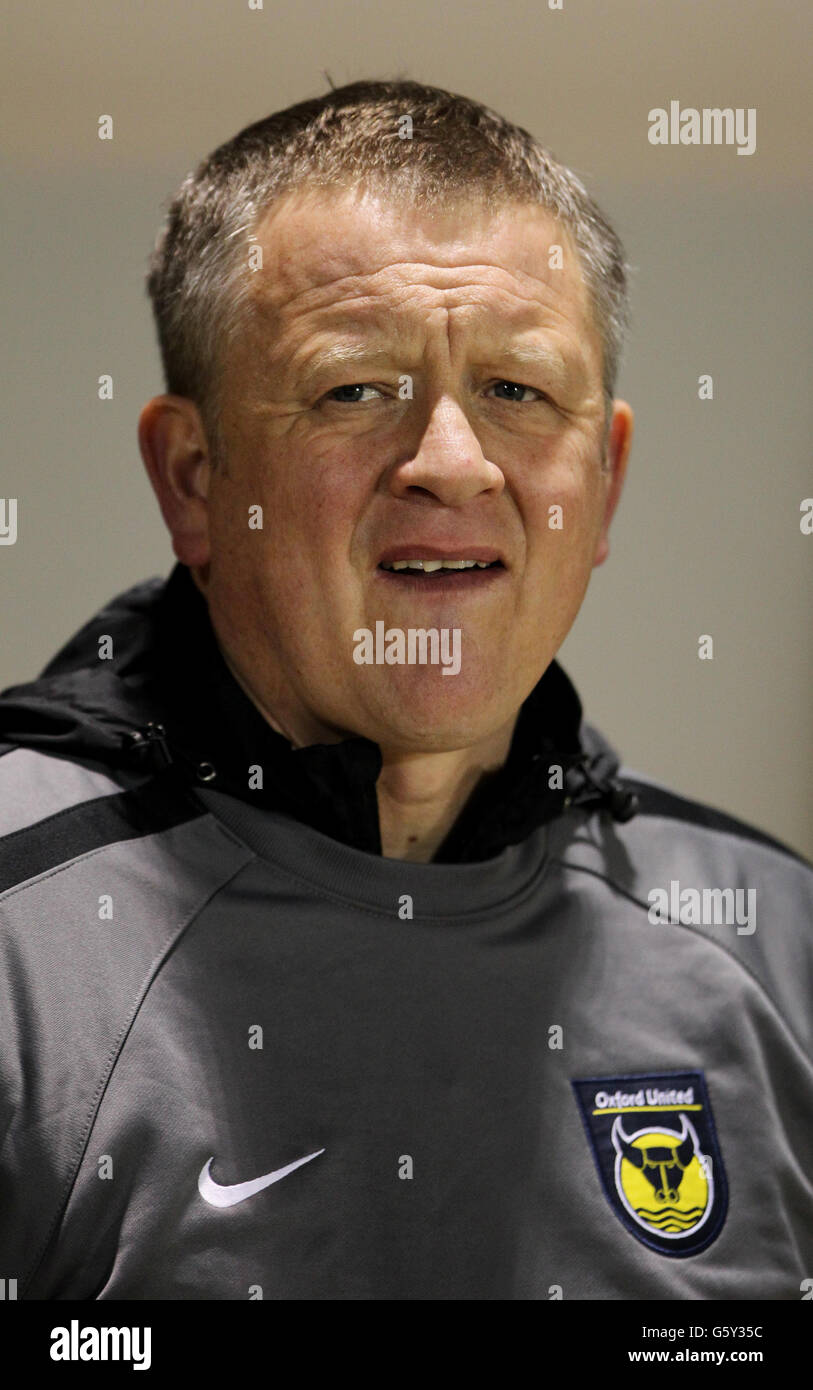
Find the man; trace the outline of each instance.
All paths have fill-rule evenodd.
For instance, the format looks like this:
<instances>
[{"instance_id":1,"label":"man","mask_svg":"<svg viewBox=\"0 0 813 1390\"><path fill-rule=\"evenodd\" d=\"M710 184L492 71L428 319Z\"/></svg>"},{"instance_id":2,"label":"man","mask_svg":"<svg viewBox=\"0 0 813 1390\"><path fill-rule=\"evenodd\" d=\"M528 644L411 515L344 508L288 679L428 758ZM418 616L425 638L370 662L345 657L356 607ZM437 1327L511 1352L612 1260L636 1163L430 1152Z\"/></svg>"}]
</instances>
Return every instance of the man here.
<instances>
[{"instance_id":1,"label":"man","mask_svg":"<svg viewBox=\"0 0 813 1390\"><path fill-rule=\"evenodd\" d=\"M32 685L13 687L0 702L2 919L2 1267L27 1299L299 1299L796 1298L813 1265L810 868L759 832L624 773L554 659L607 547L631 445L632 410L613 394L626 313L622 245L578 181L525 133L472 101L414 83L359 83L268 117L219 149L181 187L154 255L149 278L168 386L140 416L140 447L179 561L168 581L139 584L94 616Z\"/></svg>"}]
</instances>

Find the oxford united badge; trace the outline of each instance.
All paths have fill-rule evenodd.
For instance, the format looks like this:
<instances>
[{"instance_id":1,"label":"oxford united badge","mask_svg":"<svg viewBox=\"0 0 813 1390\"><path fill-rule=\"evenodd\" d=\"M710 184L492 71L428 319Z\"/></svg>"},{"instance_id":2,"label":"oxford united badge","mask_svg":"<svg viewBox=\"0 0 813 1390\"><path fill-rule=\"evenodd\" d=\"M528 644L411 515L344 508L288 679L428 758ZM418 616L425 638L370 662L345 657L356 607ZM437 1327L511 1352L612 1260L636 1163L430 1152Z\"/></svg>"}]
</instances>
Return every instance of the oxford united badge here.
<instances>
[{"instance_id":1,"label":"oxford united badge","mask_svg":"<svg viewBox=\"0 0 813 1390\"><path fill-rule=\"evenodd\" d=\"M614 1076L572 1080L573 1086L606 1198L626 1228L646 1245L660 1253L677 1257L698 1254L718 1236L727 1213L727 1184L703 1072L672 1072L663 1074Z\"/></svg>"}]
</instances>

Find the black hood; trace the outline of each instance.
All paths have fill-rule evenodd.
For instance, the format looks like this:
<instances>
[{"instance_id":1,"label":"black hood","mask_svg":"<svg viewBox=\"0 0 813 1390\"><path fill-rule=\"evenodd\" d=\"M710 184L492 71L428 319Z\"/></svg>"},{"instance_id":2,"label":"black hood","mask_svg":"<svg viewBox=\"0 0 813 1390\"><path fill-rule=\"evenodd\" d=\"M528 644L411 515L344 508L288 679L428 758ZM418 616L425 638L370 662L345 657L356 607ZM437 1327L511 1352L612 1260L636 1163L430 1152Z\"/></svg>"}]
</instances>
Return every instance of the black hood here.
<instances>
[{"instance_id":1,"label":"black hood","mask_svg":"<svg viewBox=\"0 0 813 1390\"><path fill-rule=\"evenodd\" d=\"M177 565L168 580L153 577L116 596L88 621L53 657L37 680L9 687L0 694L0 739L1 743L122 768L158 769L172 762L187 781L210 782L242 799L276 807L346 842L372 848L371 819L378 826L374 787L382 764L379 746L364 737L295 749L268 725L228 671L214 637L206 606L184 566ZM438 857L469 858L476 843L479 859L518 839L571 803L605 805L619 821L636 813L635 799L613 780L620 762L599 732L583 722L580 702L567 676L554 660L522 706L507 761L499 771L482 777ZM271 767L264 795L248 790L245 769L251 762ZM549 766L557 762L564 768L564 788L549 789Z\"/></svg>"},{"instance_id":2,"label":"black hood","mask_svg":"<svg viewBox=\"0 0 813 1390\"><path fill-rule=\"evenodd\" d=\"M0 738L6 743L39 749L43 752L103 762L113 767L132 763L132 734L161 717L152 661L156 636L156 608L166 581L157 577L138 584L110 600L52 658L35 681L9 687L0 694ZM100 658L100 642L104 638L111 639L112 659Z\"/></svg>"}]
</instances>

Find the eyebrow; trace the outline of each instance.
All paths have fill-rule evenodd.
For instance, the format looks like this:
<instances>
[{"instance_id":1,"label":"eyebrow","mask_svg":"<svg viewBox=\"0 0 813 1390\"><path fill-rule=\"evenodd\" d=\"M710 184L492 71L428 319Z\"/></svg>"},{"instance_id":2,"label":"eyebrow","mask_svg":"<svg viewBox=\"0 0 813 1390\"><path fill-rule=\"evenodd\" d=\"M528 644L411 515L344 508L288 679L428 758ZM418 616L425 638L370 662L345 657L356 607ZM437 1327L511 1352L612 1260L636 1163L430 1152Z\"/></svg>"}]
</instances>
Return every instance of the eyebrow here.
<instances>
[{"instance_id":1,"label":"eyebrow","mask_svg":"<svg viewBox=\"0 0 813 1390\"><path fill-rule=\"evenodd\" d=\"M290 364L302 379L308 380L337 368L369 364L397 363L397 347L359 343L337 342L329 347L313 352L303 363L298 364L295 355ZM519 366L542 367L552 372L557 382L563 386L575 364L558 350L541 343L532 345L503 343L491 350L488 355L495 362L515 363Z\"/></svg>"},{"instance_id":2,"label":"eyebrow","mask_svg":"<svg viewBox=\"0 0 813 1390\"><path fill-rule=\"evenodd\" d=\"M508 363L515 363L519 366L540 367L551 370L560 384L564 384L573 368L574 364L571 357L564 355L558 350L542 344L528 345L519 344L506 344L495 350L493 355L496 360Z\"/></svg>"},{"instance_id":3,"label":"eyebrow","mask_svg":"<svg viewBox=\"0 0 813 1390\"><path fill-rule=\"evenodd\" d=\"M322 350L317 350L301 363L297 362L296 355L292 360L292 368L305 378L309 378L337 367L353 366L358 364L393 361L395 354L392 348L381 346L377 347L367 344L356 344L340 342Z\"/></svg>"}]
</instances>

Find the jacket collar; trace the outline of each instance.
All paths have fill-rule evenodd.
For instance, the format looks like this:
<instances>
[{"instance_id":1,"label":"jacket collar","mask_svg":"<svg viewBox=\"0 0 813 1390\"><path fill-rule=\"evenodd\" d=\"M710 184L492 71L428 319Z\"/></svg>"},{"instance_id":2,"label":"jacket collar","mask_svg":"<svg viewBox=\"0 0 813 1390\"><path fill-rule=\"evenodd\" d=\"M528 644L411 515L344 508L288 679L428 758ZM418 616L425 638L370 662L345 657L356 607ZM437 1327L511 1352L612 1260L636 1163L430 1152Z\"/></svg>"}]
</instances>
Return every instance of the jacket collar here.
<instances>
[{"instance_id":1,"label":"jacket collar","mask_svg":"<svg viewBox=\"0 0 813 1390\"><path fill-rule=\"evenodd\" d=\"M336 743L294 748L285 737L272 729L231 674L219 650L204 600L185 566L177 565L168 579L156 612L156 678L170 752L202 781L247 801L283 812L344 843L370 853L381 854L376 784L382 764L380 747L362 735ZM585 755L579 736L582 714L579 698L564 671L554 661L521 706L507 760L501 769L483 777L434 857L434 862L463 862L490 857L562 812L566 794L565 785L549 786L551 765L571 768ZM262 787L255 770L249 779L249 769L262 769Z\"/></svg>"},{"instance_id":2,"label":"jacket collar","mask_svg":"<svg viewBox=\"0 0 813 1390\"><path fill-rule=\"evenodd\" d=\"M177 565L168 580L151 579L118 594L81 627L53 657L37 680L0 692L0 750L27 746L48 754L112 767L163 768L169 760L175 776L191 787L206 782L249 805L275 809L347 845L375 854L381 854L376 785L382 762L379 745L363 737L297 749L269 726L232 676L219 651L205 603L184 566ZM618 756L597 730L581 721L581 704L566 674L554 661L520 707L506 764L481 779L433 861L454 863L489 859L563 812L567 806L606 808L617 821L626 821L637 811L636 795L617 781ZM99 661L99 634L109 636L113 659ZM250 769L262 768L263 787L250 784Z\"/></svg>"}]
</instances>

